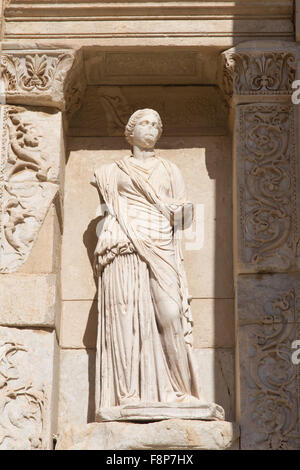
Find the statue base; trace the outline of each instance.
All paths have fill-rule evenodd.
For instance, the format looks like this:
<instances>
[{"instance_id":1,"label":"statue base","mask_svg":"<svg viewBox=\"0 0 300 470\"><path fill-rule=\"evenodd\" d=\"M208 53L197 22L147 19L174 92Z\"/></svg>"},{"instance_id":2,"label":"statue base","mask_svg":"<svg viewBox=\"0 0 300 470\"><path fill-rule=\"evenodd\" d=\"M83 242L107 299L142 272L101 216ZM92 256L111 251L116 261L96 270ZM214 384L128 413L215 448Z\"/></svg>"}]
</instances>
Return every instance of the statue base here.
<instances>
[{"instance_id":1,"label":"statue base","mask_svg":"<svg viewBox=\"0 0 300 470\"><path fill-rule=\"evenodd\" d=\"M179 404L173 404L175 405L160 403L156 404L126 405L113 407L105 409L103 408L99 409L96 415L96 422L111 421L138 421L147 422L164 420L169 419L204 420L206 421L223 420L225 419L225 414L222 407L214 403L205 403L197 405Z\"/></svg>"},{"instance_id":2,"label":"statue base","mask_svg":"<svg viewBox=\"0 0 300 470\"><path fill-rule=\"evenodd\" d=\"M237 450L239 447L239 428L238 424L224 421L207 421L171 419L162 421L145 423L121 422L108 422L84 424L74 424L70 425L60 433L57 441L56 450L151 450L166 450L170 449L175 450Z\"/></svg>"}]
</instances>

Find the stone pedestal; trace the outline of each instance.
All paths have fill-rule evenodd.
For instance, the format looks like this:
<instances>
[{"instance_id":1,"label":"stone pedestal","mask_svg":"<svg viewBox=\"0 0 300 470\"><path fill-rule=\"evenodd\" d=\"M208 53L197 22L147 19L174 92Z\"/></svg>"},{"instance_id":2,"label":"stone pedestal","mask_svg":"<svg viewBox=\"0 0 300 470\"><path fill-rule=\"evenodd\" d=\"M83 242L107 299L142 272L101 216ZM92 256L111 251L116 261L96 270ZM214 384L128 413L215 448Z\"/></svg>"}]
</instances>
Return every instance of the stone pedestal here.
<instances>
[{"instance_id":1,"label":"stone pedestal","mask_svg":"<svg viewBox=\"0 0 300 470\"><path fill-rule=\"evenodd\" d=\"M56 450L140 450L162 449L165 450L171 449L198 450L223 450L235 448L236 450L239 436L239 428L237 424L224 421L209 421L171 419L157 422L147 423L118 422L98 423L92 423L85 425L70 425L61 433L56 446Z\"/></svg>"},{"instance_id":2,"label":"stone pedestal","mask_svg":"<svg viewBox=\"0 0 300 470\"><path fill-rule=\"evenodd\" d=\"M96 416L96 420L100 422L105 421L155 421L176 418L191 420L204 420L208 421L213 420L224 420L225 415L222 407L214 403L204 403L199 406L184 404L179 404L173 405L161 403L148 403L150 404L136 405L115 406L108 409L99 409Z\"/></svg>"}]
</instances>

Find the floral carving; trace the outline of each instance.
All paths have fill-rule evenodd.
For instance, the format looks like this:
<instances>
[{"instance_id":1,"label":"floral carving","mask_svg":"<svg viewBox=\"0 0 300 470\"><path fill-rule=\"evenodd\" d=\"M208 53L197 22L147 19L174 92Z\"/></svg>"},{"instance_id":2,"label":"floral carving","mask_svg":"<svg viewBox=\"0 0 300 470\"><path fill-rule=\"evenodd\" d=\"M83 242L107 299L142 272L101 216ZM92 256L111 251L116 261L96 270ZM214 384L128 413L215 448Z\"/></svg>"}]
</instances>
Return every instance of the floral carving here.
<instances>
[{"instance_id":1,"label":"floral carving","mask_svg":"<svg viewBox=\"0 0 300 470\"><path fill-rule=\"evenodd\" d=\"M223 87L226 95L230 97L234 94L288 94L292 93L292 83L295 79L296 63L295 57L292 53L280 52L251 53L233 52L225 52L223 55Z\"/></svg>"},{"instance_id":2,"label":"floral carving","mask_svg":"<svg viewBox=\"0 0 300 470\"><path fill-rule=\"evenodd\" d=\"M298 240L296 207L295 156L293 129L293 115L290 107L283 105L246 105L241 107L240 114L240 160L239 164L241 169L240 191L240 247L242 260L249 268L258 271L272 270L274 266L280 270L288 269L295 261Z\"/></svg>"},{"instance_id":3,"label":"floral carving","mask_svg":"<svg viewBox=\"0 0 300 470\"><path fill-rule=\"evenodd\" d=\"M23 383L16 365L13 360L14 356L20 352L27 352L23 345L12 342L4 342L0 344L0 449L8 449L13 450L20 449L41 449L46 448L46 443L44 429L44 419L46 399L45 391L36 389L31 382Z\"/></svg>"},{"instance_id":4,"label":"floral carving","mask_svg":"<svg viewBox=\"0 0 300 470\"><path fill-rule=\"evenodd\" d=\"M248 363L248 411L251 425L247 424L244 432L251 432L251 448L260 449L298 449L300 444L300 433L299 424L300 412L298 400L299 376L299 368L291 363L291 343L297 336L296 322L297 318L296 291L291 289L264 307L265 312L260 323L248 327L248 352L249 356Z\"/></svg>"}]
</instances>

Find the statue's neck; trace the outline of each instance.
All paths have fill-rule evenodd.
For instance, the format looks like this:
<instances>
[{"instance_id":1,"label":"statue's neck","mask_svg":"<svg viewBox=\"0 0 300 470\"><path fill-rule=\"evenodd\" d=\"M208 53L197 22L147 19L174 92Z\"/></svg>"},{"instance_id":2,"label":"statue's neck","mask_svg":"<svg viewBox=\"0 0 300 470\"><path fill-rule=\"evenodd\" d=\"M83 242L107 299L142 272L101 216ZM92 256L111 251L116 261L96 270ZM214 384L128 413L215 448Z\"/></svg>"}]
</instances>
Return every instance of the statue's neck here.
<instances>
[{"instance_id":1,"label":"statue's neck","mask_svg":"<svg viewBox=\"0 0 300 470\"><path fill-rule=\"evenodd\" d=\"M155 156L155 152L153 148L149 149L146 149L140 148L137 146L133 146L133 152L132 154L135 159L142 161L148 160L147 159Z\"/></svg>"}]
</instances>

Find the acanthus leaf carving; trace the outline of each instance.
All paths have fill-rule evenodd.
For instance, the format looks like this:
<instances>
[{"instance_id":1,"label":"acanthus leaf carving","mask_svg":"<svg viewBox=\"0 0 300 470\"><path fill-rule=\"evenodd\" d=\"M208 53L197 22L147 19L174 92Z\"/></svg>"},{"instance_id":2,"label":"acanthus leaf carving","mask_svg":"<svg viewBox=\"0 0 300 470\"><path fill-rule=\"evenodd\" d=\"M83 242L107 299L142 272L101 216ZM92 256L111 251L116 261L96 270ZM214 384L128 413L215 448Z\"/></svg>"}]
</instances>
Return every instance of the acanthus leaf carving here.
<instances>
[{"instance_id":1,"label":"acanthus leaf carving","mask_svg":"<svg viewBox=\"0 0 300 470\"><path fill-rule=\"evenodd\" d=\"M222 86L227 97L230 98L234 94L240 95L247 94L292 94L292 84L295 79L296 67L296 60L294 55L290 52L229 52L223 53L223 81Z\"/></svg>"},{"instance_id":2,"label":"acanthus leaf carving","mask_svg":"<svg viewBox=\"0 0 300 470\"><path fill-rule=\"evenodd\" d=\"M47 95L47 104L49 104L49 96L52 97L53 106L64 106L64 95L63 91L66 77L72 67L74 60L74 54L66 51L53 53L48 51L42 52L38 52L32 53L5 53L0 56L0 67L5 89L7 103L15 95L23 95L25 98L30 95L33 99L37 96L42 99L43 95Z\"/></svg>"}]
</instances>

